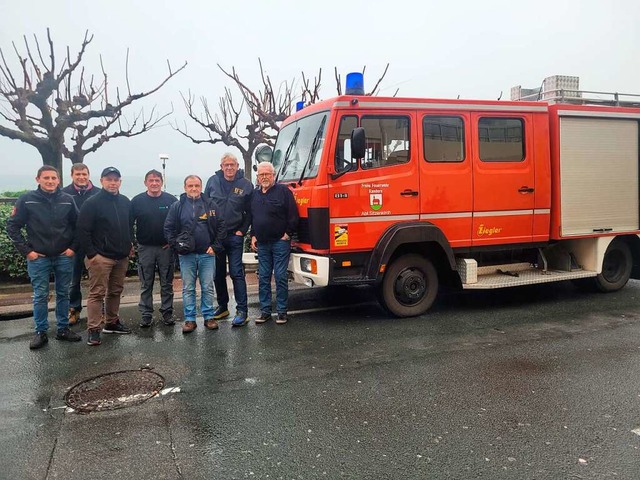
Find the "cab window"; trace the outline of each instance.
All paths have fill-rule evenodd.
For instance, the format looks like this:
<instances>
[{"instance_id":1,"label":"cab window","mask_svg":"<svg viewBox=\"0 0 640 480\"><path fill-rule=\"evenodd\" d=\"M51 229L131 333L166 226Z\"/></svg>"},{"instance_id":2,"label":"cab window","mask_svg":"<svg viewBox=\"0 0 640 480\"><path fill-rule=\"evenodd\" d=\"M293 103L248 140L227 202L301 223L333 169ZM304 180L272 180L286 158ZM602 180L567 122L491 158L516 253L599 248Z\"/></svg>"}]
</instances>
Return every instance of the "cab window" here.
<instances>
[{"instance_id":1,"label":"cab window","mask_svg":"<svg viewBox=\"0 0 640 480\"><path fill-rule=\"evenodd\" d=\"M427 162L435 163L450 162L462 162L465 158L465 146L464 123L462 117L448 116L425 116L423 119L424 153L424 157Z\"/></svg>"},{"instance_id":2,"label":"cab window","mask_svg":"<svg viewBox=\"0 0 640 480\"><path fill-rule=\"evenodd\" d=\"M353 161L351 154L351 146L350 144L352 131L358 126L358 120L356 116L345 116L341 118L334 161L335 171L338 172L344 171Z\"/></svg>"},{"instance_id":3,"label":"cab window","mask_svg":"<svg viewBox=\"0 0 640 480\"><path fill-rule=\"evenodd\" d=\"M479 152L480 160L486 162L516 162L523 161L525 157L524 132L524 123L522 119L518 118L496 118L484 117L479 119L478 127L479 145Z\"/></svg>"},{"instance_id":4,"label":"cab window","mask_svg":"<svg viewBox=\"0 0 640 480\"><path fill-rule=\"evenodd\" d=\"M384 116L366 116L361 119L361 126L364 127L366 134L366 141L365 158L362 159L362 168L367 169L384 167L408 162L410 157L410 121L408 117L392 116L394 117Z\"/></svg>"}]
</instances>

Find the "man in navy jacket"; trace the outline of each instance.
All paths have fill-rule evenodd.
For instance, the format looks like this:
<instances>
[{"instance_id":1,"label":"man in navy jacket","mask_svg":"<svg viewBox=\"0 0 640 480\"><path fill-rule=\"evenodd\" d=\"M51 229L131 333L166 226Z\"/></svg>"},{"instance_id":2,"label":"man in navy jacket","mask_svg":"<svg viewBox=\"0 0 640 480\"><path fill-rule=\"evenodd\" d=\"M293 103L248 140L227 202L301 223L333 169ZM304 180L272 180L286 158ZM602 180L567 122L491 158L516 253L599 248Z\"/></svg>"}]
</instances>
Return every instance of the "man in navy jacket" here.
<instances>
[{"instance_id":1,"label":"man in navy jacket","mask_svg":"<svg viewBox=\"0 0 640 480\"><path fill-rule=\"evenodd\" d=\"M257 325L272 319L272 303L271 280L272 272L275 277L276 289L276 296L277 324L285 324L288 320L287 310L288 304L288 284L287 269L289 261L291 245L291 238L297 228L299 217L296 203L293 194L286 185L276 183L274 168L270 162L261 162L257 167L258 186L253 193L251 205L252 224L251 229L251 246L258 254L259 297L261 314L255 321Z\"/></svg>"},{"instance_id":2,"label":"man in navy jacket","mask_svg":"<svg viewBox=\"0 0 640 480\"><path fill-rule=\"evenodd\" d=\"M71 168L71 177L72 183L61 190L72 196L78 212L86 200L99 192L99 188L94 186L90 179L90 172L88 166L82 163L74 163ZM85 269L84 262L85 252L81 250L77 250L74 258L73 273L70 287L69 298L69 324L74 326L80 319L80 314L82 310L82 304L81 281L83 272Z\"/></svg>"},{"instance_id":3,"label":"man in navy jacket","mask_svg":"<svg viewBox=\"0 0 640 480\"><path fill-rule=\"evenodd\" d=\"M179 200L170 207L164 226L164 235L169 244L179 255L180 268L183 285L183 299L184 321L182 332L186 334L193 332L196 328L196 280L199 279L201 290L201 313L204 318L204 324L207 329L214 330L218 328L217 322L213 317L214 277L216 253L223 250L222 243L226 234L224 223L219 216L219 209L213 200L202 195L202 182L199 176L190 175L185 178L184 185L185 193L181 195Z\"/></svg>"},{"instance_id":4,"label":"man in navy jacket","mask_svg":"<svg viewBox=\"0 0 640 480\"><path fill-rule=\"evenodd\" d=\"M253 186L249 180L244 177L244 172L239 167L237 158L232 153L225 153L221 159L221 169L211 176L205 189L204 196L214 199L219 208L227 230L226 237L223 241L224 251L216 253L215 287L218 305L213 317L217 320L229 316L228 306L229 300L226 277L227 273L227 259L229 266L229 272L233 285L234 294L237 306L232 326L244 326L248 320L247 289L243 262L244 238L251 222L250 205Z\"/></svg>"}]
</instances>

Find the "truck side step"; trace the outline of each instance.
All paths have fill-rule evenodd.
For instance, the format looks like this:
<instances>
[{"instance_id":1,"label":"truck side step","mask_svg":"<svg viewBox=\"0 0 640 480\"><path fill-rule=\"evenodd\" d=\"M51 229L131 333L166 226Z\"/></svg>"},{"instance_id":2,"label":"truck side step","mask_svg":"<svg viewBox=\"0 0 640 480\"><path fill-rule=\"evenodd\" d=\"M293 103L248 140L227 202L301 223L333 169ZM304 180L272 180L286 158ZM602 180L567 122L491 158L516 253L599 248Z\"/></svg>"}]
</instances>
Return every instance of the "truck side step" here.
<instances>
[{"instance_id":1,"label":"truck side step","mask_svg":"<svg viewBox=\"0 0 640 480\"><path fill-rule=\"evenodd\" d=\"M463 289L494 289L553 282L565 280L570 280L597 276L597 272L579 269L573 271L551 270L545 271L528 263L519 263L478 267L474 266L475 260L465 259L458 259L458 269L462 282Z\"/></svg>"}]
</instances>

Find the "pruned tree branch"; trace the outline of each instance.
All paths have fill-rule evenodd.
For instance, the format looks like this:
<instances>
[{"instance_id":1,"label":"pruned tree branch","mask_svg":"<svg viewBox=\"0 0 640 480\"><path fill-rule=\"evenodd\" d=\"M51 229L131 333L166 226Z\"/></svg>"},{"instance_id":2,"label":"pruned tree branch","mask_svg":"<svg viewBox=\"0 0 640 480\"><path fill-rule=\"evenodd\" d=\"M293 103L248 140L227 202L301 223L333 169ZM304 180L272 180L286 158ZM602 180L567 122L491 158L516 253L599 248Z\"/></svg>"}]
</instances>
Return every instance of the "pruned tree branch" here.
<instances>
[{"instance_id":1,"label":"pruned tree branch","mask_svg":"<svg viewBox=\"0 0 640 480\"><path fill-rule=\"evenodd\" d=\"M128 121L123 114L125 109L135 102L153 94L187 66L186 62L175 71L167 61L168 72L162 81L149 90L132 94L129 72L129 50L127 50L125 78L127 93L126 98L121 99L116 89L115 102L110 101L108 77L100 56L102 80L99 84L94 84L94 75L88 76L82 64L87 48L93 39L87 30L74 59L68 46L58 71L56 65L56 54L50 30L47 28L48 60L44 58L38 39L35 35L32 43L24 36L25 55L21 54L15 43L12 43L22 79L18 82L17 77L0 47L0 120L6 125L0 125L0 135L36 146L42 156L43 163L61 167L63 156L75 162L82 162L85 155L92 153L113 138L137 136L156 127L173 112L173 108L170 112L160 115L154 106L147 115L142 109ZM33 44L38 56L34 55Z\"/></svg>"}]
</instances>

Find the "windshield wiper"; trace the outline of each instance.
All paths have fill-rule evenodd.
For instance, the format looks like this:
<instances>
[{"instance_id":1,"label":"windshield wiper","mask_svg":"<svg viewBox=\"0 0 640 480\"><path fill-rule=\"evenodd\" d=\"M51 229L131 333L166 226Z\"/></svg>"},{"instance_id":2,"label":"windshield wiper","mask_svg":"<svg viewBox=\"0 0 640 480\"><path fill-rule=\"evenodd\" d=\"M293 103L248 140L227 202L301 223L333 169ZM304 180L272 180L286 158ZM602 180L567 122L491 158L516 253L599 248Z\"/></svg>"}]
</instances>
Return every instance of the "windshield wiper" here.
<instances>
[{"instance_id":1,"label":"windshield wiper","mask_svg":"<svg viewBox=\"0 0 640 480\"><path fill-rule=\"evenodd\" d=\"M324 127L327 116L323 117L323 118L314 138L310 152L308 158L303 166L301 174L299 179L297 183L298 186L301 186L306 170L311 161L315 156L319 147L321 137L324 131Z\"/></svg>"},{"instance_id":2,"label":"windshield wiper","mask_svg":"<svg viewBox=\"0 0 640 480\"><path fill-rule=\"evenodd\" d=\"M276 176L275 180L276 184L278 180L281 173L284 173L288 165L289 157L296 143L300 132L300 128L298 127L285 153L282 165Z\"/></svg>"}]
</instances>

